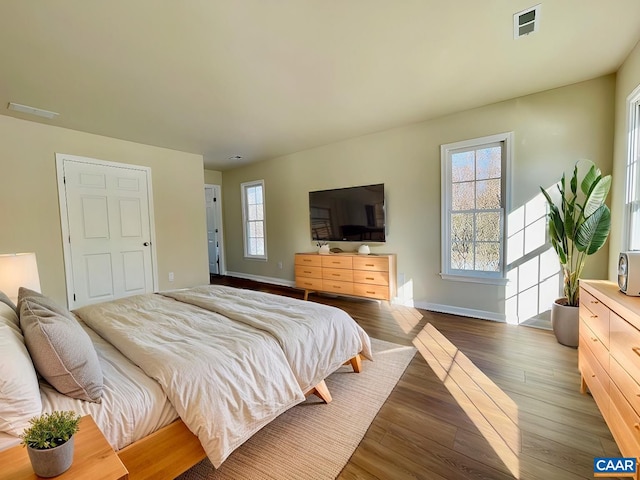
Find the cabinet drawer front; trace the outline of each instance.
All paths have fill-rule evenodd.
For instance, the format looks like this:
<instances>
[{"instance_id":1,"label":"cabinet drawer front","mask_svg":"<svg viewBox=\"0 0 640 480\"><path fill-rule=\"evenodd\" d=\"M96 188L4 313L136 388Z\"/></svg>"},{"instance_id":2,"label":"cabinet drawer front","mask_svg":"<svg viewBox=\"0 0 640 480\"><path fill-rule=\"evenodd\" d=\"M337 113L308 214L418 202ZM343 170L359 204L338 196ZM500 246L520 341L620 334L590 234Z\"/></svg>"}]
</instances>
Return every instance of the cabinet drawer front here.
<instances>
[{"instance_id":1,"label":"cabinet drawer front","mask_svg":"<svg viewBox=\"0 0 640 480\"><path fill-rule=\"evenodd\" d=\"M640 413L640 386L624 369L615 359L611 359L610 366L611 379L629 403L636 413Z\"/></svg>"},{"instance_id":2,"label":"cabinet drawer front","mask_svg":"<svg viewBox=\"0 0 640 480\"><path fill-rule=\"evenodd\" d=\"M390 300L389 295L389 291L388 286L363 284L354 283L354 294L359 296L383 300Z\"/></svg>"},{"instance_id":3,"label":"cabinet drawer front","mask_svg":"<svg viewBox=\"0 0 640 480\"><path fill-rule=\"evenodd\" d=\"M321 256L321 260L323 268L331 268L352 269L352 256L329 255L325 255Z\"/></svg>"},{"instance_id":4,"label":"cabinet drawer front","mask_svg":"<svg viewBox=\"0 0 640 480\"><path fill-rule=\"evenodd\" d=\"M580 291L580 315L586 322L593 331L602 341L607 348L609 348L609 309L592 295L582 288Z\"/></svg>"},{"instance_id":5,"label":"cabinet drawer front","mask_svg":"<svg viewBox=\"0 0 640 480\"><path fill-rule=\"evenodd\" d=\"M386 257L364 256L360 256L358 257L353 257L353 268L358 270L379 271L389 271L389 259Z\"/></svg>"},{"instance_id":6,"label":"cabinet drawer front","mask_svg":"<svg viewBox=\"0 0 640 480\"><path fill-rule=\"evenodd\" d=\"M579 330L580 334L579 339L579 348L586 348L590 349L592 355L598 362L604 371L608 374L610 361L609 356L609 352L604 345L591 329L587 325L581 318Z\"/></svg>"},{"instance_id":7,"label":"cabinet drawer front","mask_svg":"<svg viewBox=\"0 0 640 480\"><path fill-rule=\"evenodd\" d=\"M318 266L295 265L295 276L297 277L320 278L322 278L322 268Z\"/></svg>"},{"instance_id":8,"label":"cabinet drawer front","mask_svg":"<svg viewBox=\"0 0 640 480\"><path fill-rule=\"evenodd\" d=\"M338 280L348 282L352 282L354 277L353 270L337 268L322 268L322 278L329 281Z\"/></svg>"},{"instance_id":9,"label":"cabinet drawer front","mask_svg":"<svg viewBox=\"0 0 640 480\"><path fill-rule=\"evenodd\" d=\"M298 265L313 266L320 267L322 264L320 255L315 255L295 254L295 264Z\"/></svg>"},{"instance_id":10,"label":"cabinet drawer front","mask_svg":"<svg viewBox=\"0 0 640 480\"><path fill-rule=\"evenodd\" d=\"M375 271L371 271L353 270L353 278L354 282L359 283L378 285L389 286L389 276L388 272Z\"/></svg>"},{"instance_id":11,"label":"cabinet drawer front","mask_svg":"<svg viewBox=\"0 0 640 480\"><path fill-rule=\"evenodd\" d=\"M353 283L349 282L339 281L335 281L324 279L322 281L322 290L327 292L347 294L353 294Z\"/></svg>"},{"instance_id":12,"label":"cabinet drawer front","mask_svg":"<svg viewBox=\"0 0 640 480\"><path fill-rule=\"evenodd\" d=\"M615 440L623 455L628 456L640 456L640 418L637 413L633 410L614 383L611 389L611 405L609 418L607 420Z\"/></svg>"},{"instance_id":13,"label":"cabinet drawer front","mask_svg":"<svg viewBox=\"0 0 640 480\"><path fill-rule=\"evenodd\" d=\"M296 279L296 287L301 288L308 290L322 290L323 284L322 279L318 278L309 278L301 277Z\"/></svg>"},{"instance_id":14,"label":"cabinet drawer front","mask_svg":"<svg viewBox=\"0 0 640 480\"><path fill-rule=\"evenodd\" d=\"M579 349L579 364L582 375L591 393L605 420L608 420L609 408L609 378L599 366L597 362L590 354L588 349Z\"/></svg>"},{"instance_id":15,"label":"cabinet drawer front","mask_svg":"<svg viewBox=\"0 0 640 480\"><path fill-rule=\"evenodd\" d=\"M616 314L611 311L611 339L610 350L612 355L629 374L634 378L640 378L640 331L639 331Z\"/></svg>"}]
</instances>

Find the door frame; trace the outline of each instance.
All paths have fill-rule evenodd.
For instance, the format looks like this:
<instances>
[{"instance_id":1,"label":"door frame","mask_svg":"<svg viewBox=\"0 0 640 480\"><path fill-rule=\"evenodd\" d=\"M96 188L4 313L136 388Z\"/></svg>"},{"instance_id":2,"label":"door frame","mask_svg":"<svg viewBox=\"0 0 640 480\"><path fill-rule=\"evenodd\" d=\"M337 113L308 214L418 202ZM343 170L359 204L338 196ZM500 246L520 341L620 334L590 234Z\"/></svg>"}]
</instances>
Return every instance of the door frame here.
<instances>
[{"instance_id":1,"label":"door frame","mask_svg":"<svg viewBox=\"0 0 640 480\"><path fill-rule=\"evenodd\" d=\"M226 269L223 228L222 207L222 189L221 185L215 184L205 184L204 187L212 187L215 193L217 193L217 200L215 203L214 211L218 221L218 227L219 233L218 237L219 243L219 275L226 275ZM205 196L205 210L206 208L206 194Z\"/></svg>"},{"instance_id":2,"label":"door frame","mask_svg":"<svg viewBox=\"0 0 640 480\"><path fill-rule=\"evenodd\" d=\"M109 161L74 155L59 153L55 153L58 192L63 248L63 255L68 309L75 308L75 302L73 298L74 290L74 285L72 263L68 209L66 194L66 186L64 176L64 161L70 161L92 165L131 169L144 172L147 180L147 190L149 213L149 223L151 243L151 262L153 285L153 291L159 291L156 244L156 238L154 214L151 168L142 166Z\"/></svg>"}]
</instances>

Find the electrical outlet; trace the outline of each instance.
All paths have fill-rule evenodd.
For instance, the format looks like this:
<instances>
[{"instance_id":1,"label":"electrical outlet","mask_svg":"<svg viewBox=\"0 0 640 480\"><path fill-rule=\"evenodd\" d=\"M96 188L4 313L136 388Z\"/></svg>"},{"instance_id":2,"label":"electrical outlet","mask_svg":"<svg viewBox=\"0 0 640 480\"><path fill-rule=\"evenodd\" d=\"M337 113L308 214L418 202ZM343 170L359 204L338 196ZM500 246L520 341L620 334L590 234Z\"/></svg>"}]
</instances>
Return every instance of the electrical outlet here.
<instances>
[{"instance_id":1,"label":"electrical outlet","mask_svg":"<svg viewBox=\"0 0 640 480\"><path fill-rule=\"evenodd\" d=\"M278 267L278 269L283 269L283 262L281 261L279 261L277 265Z\"/></svg>"},{"instance_id":2,"label":"electrical outlet","mask_svg":"<svg viewBox=\"0 0 640 480\"><path fill-rule=\"evenodd\" d=\"M174 272L169 272L168 276L169 282L173 282L174 280Z\"/></svg>"}]
</instances>

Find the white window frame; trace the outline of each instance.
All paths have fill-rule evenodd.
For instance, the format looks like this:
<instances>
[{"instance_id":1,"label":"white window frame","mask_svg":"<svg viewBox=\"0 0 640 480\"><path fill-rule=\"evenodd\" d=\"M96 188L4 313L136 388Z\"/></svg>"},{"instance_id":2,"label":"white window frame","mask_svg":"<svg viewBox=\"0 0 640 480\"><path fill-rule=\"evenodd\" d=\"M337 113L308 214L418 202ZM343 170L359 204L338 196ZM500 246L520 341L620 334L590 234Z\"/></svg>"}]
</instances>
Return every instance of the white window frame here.
<instances>
[{"instance_id":1,"label":"white window frame","mask_svg":"<svg viewBox=\"0 0 640 480\"><path fill-rule=\"evenodd\" d=\"M243 234L244 256L247 259L267 261L267 256L266 203L264 179L255 181L241 183L242 212L243 224ZM248 202L247 189L258 186L262 187L262 196L263 218L262 220L264 236L264 255L249 254L249 227Z\"/></svg>"},{"instance_id":2,"label":"white window frame","mask_svg":"<svg viewBox=\"0 0 640 480\"><path fill-rule=\"evenodd\" d=\"M636 238L635 244L633 241L632 220L634 216L633 209L640 209L640 84L627 98L628 122L628 144L626 168L625 196L623 234L622 246L624 251L635 249L640 250L640 239ZM636 216L640 215L636 212Z\"/></svg>"},{"instance_id":3,"label":"white window frame","mask_svg":"<svg viewBox=\"0 0 640 480\"><path fill-rule=\"evenodd\" d=\"M447 144L441 145L441 271L440 275L443 279L448 280L499 285L506 285L508 281L506 277L507 239L507 218L510 211L511 197L511 169L513 150L513 132L508 132ZM496 143L503 143L503 154L501 171L502 199L502 230L500 254L500 268L498 272L473 271L469 270L462 271L451 269L451 211L452 197L451 188L452 184L451 161L451 155L460 149L478 148L488 144Z\"/></svg>"}]
</instances>

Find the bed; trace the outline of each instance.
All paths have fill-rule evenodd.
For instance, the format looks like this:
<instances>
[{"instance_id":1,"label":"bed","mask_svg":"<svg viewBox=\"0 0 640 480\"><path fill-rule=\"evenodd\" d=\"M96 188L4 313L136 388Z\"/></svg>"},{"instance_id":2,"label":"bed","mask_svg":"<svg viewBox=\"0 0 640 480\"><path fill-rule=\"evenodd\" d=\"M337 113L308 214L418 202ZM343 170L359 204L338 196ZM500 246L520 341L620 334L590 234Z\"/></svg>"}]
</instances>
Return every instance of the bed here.
<instances>
[{"instance_id":1,"label":"bed","mask_svg":"<svg viewBox=\"0 0 640 480\"><path fill-rule=\"evenodd\" d=\"M0 382L0 449L19 442L17 435L27 419L39 413L59 409L68 409L92 415L129 470L131 478L173 478L206 456L218 467L236 448L262 427L313 392L330 402L324 379L343 364L349 361L358 372L360 355L372 359L368 335L346 313L336 308L270 294L221 286L203 286L189 289L135 296L80 308L71 313L35 292L25 291L19 305L20 319L8 305L0 303L0 352L3 362L1 369L13 369L19 388ZM67 341L71 368L63 367L64 381L60 384L59 372L46 372L52 356L42 365L41 351L47 349L33 343L30 323L34 312L40 329L50 328L54 338L60 322L84 340ZM93 356L95 351L95 362L83 387L76 384L81 375L65 375L78 364L85 371ZM83 342L90 344L89 351L81 354ZM17 407L16 400L20 395L28 399Z\"/></svg>"}]
</instances>

